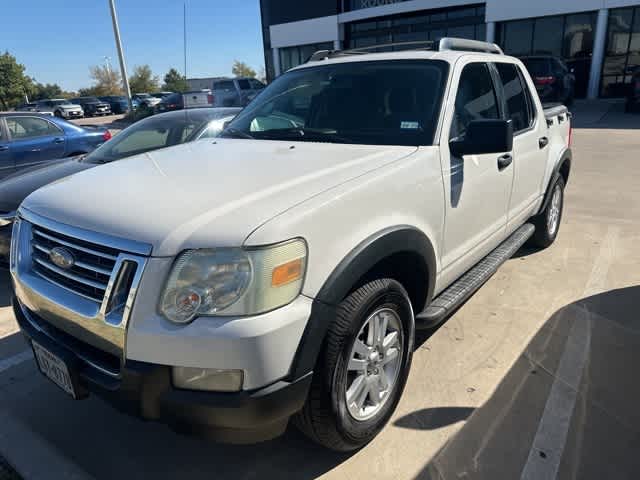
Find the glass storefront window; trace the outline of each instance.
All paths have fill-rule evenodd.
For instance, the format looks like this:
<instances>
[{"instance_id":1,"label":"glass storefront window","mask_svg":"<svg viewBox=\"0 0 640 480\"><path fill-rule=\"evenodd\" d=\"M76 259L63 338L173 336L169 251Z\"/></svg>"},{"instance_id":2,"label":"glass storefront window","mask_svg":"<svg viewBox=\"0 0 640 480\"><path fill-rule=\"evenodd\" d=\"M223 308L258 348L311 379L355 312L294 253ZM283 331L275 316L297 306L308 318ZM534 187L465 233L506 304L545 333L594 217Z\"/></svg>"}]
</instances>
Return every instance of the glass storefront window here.
<instances>
[{"instance_id":1,"label":"glass storefront window","mask_svg":"<svg viewBox=\"0 0 640 480\"><path fill-rule=\"evenodd\" d=\"M395 43L436 40L449 36L472 39L485 40L486 36L485 11L483 6L471 6L442 9L395 15L389 18L356 22L349 24L346 30L346 48L359 48L386 43ZM408 47L395 47L395 50Z\"/></svg>"},{"instance_id":2,"label":"glass storefront window","mask_svg":"<svg viewBox=\"0 0 640 480\"><path fill-rule=\"evenodd\" d=\"M515 56L531 55L532 45L533 27L534 23L533 20L519 20L515 21L505 22L502 26L502 32L501 43L504 47L506 53Z\"/></svg>"},{"instance_id":3,"label":"glass storefront window","mask_svg":"<svg viewBox=\"0 0 640 480\"><path fill-rule=\"evenodd\" d=\"M608 23L606 53L602 71L601 95L607 97L618 97L627 95L631 86L631 75L640 65L640 7L630 7L610 10Z\"/></svg>"},{"instance_id":4,"label":"glass storefront window","mask_svg":"<svg viewBox=\"0 0 640 480\"><path fill-rule=\"evenodd\" d=\"M562 47L564 19L562 16L556 16L552 17L547 17L536 19L535 23L533 39L533 45L532 49L534 54L548 54L560 57L562 54Z\"/></svg>"},{"instance_id":5,"label":"glass storefront window","mask_svg":"<svg viewBox=\"0 0 640 480\"><path fill-rule=\"evenodd\" d=\"M300 46L281 48L280 51L280 64L281 72L284 72L303 63L314 53L319 50L330 50L334 48L333 42L324 42L324 43L304 45Z\"/></svg>"},{"instance_id":6,"label":"glass storefront window","mask_svg":"<svg viewBox=\"0 0 640 480\"><path fill-rule=\"evenodd\" d=\"M593 46L593 36L597 14L593 12L583 13L504 22L499 25L498 32L498 42L508 54L516 56L524 56L538 54L544 54L556 56L562 58L569 68L573 68L576 79L575 94L578 98L586 96Z\"/></svg>"}]
</instances>

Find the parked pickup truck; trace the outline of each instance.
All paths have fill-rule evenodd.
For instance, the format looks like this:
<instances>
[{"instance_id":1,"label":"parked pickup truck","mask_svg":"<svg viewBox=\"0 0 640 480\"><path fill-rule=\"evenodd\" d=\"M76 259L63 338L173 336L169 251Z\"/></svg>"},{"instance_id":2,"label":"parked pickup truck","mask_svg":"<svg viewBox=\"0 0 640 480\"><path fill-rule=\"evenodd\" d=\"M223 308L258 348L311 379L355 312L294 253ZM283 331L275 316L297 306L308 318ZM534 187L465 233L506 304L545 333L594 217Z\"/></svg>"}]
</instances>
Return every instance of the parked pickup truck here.
<instances>
[{"instance_id":1,"label":"parked pickup truck","mask_svg":"<svg viewBox=\"0 0 640 480\"><path fill-rule=\"evenodd\" d=\"M348 451L364 446L381 430L396 408L410 370L416 328L429 328L445 320L526 241L542 249L554 243L560 227L564 190L571 168L570 114L563 106L544 111L525 66L492 44L445 38L428 49L379 53L318 51L308 62L279 77L228 125L222 137L151 152L74 175L36 191L22 203L14 229L10 262L15 291L14 311L24 334L31 342L41 371L76 400L95 392L125 411L223 441L252 443L282 434L290 418L313 440L333 450Z\"/></svg>"}]
</instances>

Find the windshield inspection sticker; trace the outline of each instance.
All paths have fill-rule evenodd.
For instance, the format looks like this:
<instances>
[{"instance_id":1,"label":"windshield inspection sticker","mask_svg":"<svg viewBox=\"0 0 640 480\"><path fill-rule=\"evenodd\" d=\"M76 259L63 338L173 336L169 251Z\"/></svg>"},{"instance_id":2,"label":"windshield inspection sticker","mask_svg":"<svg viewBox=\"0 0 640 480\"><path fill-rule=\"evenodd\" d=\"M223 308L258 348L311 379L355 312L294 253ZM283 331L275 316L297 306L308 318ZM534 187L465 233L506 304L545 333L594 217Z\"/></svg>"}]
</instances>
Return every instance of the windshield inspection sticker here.
<instances>
[{"instance_id":1,"label":"windshield inspection sticker","mask_svg":"<svg viewBox=\"0 0 640 480\"><path fill-rule=\"evenodd\" d=\"M419 122L403 121L402 120L400 127L402 129L419 129L420 127Z\"/></svg>"}]
</instances>

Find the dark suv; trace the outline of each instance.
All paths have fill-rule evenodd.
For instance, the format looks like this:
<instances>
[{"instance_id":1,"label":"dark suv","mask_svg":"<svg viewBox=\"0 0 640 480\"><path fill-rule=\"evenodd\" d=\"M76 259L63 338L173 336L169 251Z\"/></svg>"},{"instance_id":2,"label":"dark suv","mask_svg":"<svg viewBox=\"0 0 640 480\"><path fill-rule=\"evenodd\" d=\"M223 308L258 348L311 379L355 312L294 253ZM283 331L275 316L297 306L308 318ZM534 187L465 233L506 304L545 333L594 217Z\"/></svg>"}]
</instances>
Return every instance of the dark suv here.
<instances>
[{"instance_id":1,"label":"dark suv","mask_svg":"<svg viewBox=\"0 0 640 480\"><path fill-rule=\"evenodd\" d=\"M527 68L533 80L540 98L542 102L559 102L567 105L571 105L573 101L575 92L575 76L572 69L569 69L565 63L559 58L549 55L538 55L523 57L521 59Z\"/></svg>"},{"instance_id":2,"label":"dark suv","mask_svg":"<svg viewBox=\"0 0 640 480\"><path fill-rule=\"evenodd\" d=\"M109 115L112 113L110 104L95 97L79 97L72 100L75 103L81 105L84 111L86 116L90 116Z\"/></svg>"}]
</instances>

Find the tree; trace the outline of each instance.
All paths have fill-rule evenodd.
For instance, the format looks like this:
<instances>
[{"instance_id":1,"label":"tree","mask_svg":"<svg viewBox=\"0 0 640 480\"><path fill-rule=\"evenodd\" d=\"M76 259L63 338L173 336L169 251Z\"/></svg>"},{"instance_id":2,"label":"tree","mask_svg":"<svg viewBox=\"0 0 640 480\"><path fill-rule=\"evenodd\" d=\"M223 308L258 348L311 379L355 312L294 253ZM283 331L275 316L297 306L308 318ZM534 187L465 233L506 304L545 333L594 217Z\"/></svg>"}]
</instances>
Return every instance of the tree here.
<instances>
[{"instance_id":1,"label":"tree","mask_svg":"<svg viewBox=\"0 0 640 480\"><path fill-rule=\"evenodd\" d=\"M254 70L245 63L237 60L235 60L232 69L232 74L238 77L246 77L255 78L256 74L255 70Z\"/></svg>"},{"instance_id":2,"label":"tree","mask_svg":"<svg viewBox=\"0 0 640 480\"><path fill-rule=\"evenodd\" d=\"M106 65L102 66L90 66L90 75L94 81L94 85L88 89L82 89L79 91L86 95L86 91L91 91L90 95L94 96L115 95L122 95L121 78L119 72Z\"/></svg>"},{"instance_id":3,"label":"tree","mask_svg":"<svg viewBox=\"0 0 640 480\"><path fill-rule=\"evenodd\" d=\"M135 67L133 73L129 79L130 88L132 93L140 93L157 91L159 88L159 81L158 77L153 75L152 71L149 65L141 65Z\"/></svg>"},{"instance_id":4,"label":"tree","mask_svg":"<svg viewBox=\"0 0 640 480\"><path fill-rule=\"evenodd\" d=\"M33 93L30 100L39 100L51 98L58 98L67 96L60 86L57 84L43 84L39 82L35 84Z\"/></svg>"},{"instance_id":5,"label":"tree","mask_svg":"<svg viewBox=\"0 0 640 480\"><path fill-rule=\"evenodd\" d=\"M181 75L179 71L175 68L171 68L164 77L164 83L162 89L166 91L179 92L183 92L189 89L185 76Z\"/></svg>"},{"instance_id":6,"label":"tree","mask_svg":"<svg viewBox=\"0 0 640 480\"><path fill-rule=\"evenodd\" d=\"M261 82L266 84L267 82L267 78L266 71L264 67L261 67L259 71L256 78L261 81Z\"/></svg>"},{"instance_id":7,"label":"tree","mask_svg":"<svg viewBox=\"0 0 640 480\"><path fill-rule=\"evenodd\" d=\"M16 106L23 102L26 95L31 94L34 88L32 79L24 73L25 69L24 65L18 63L15 57L10 54L7 50L4 54L0 55L0 107L5 110Z\"/></svg>"}]
</instances>

